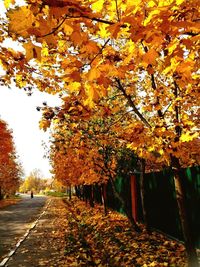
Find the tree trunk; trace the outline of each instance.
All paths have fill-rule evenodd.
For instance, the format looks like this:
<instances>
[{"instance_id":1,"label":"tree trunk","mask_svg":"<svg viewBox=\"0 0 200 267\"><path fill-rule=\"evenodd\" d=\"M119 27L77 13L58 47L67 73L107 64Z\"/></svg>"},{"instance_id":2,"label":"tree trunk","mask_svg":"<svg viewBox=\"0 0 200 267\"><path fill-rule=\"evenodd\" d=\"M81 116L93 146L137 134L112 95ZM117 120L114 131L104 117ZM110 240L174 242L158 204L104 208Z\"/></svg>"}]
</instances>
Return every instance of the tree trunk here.
<instances>
[{"instance_id":1,"label":"tree trunk","mask_svg":"<svg viewBox=\"0 0 200 267\"><path fill-rule=\"evenodd\" d=\"M198 259L194 243L192 239L191 231L189 225L186 207L185 202L185 196L183 188L183 184L182 180L180 176L180 173L178 169L175 169L174 172L174 179L176 194L177 204L178 204L180 220L182 228L185 244L187 254L188 258L188 267L197 267L199 266L198 261Z\"/></svg>"},{"instance_id":2,"label":"tree trunk","mask_svg":"<svg viewBox=\"0 0 200 267\"><path fill-rule=\"evenodd\" d=\"M89 185L89 202L91 207L94 207L94 190L93 185Z\"/></svg>"},{"instance_id":3,"label":"tree trunk","mask_svg":"<svg viewBox=\"0 0 200 267\"><path fill-rule=\"evenodd\" d=\"M76 196L80 199L80 192L79 187L75 185L75 192Z\"/></svg>"},{"instance_id":4,"label":"tree trunk","mask_svg":"<svg viewBox=\"0 0 200 267\"><path fill-rule=\"evenodd\" d=\"M141 166L140 181L140 192L141 198L142 210L144 223L146 227L146 228L148 232L150 228L149 226L147 214L146 203L146 193L144 185L145 166L145 161L146 160L142 159L139 161L141 162Z\"/></svg>"},{"instance_id":5,"label":"tree trunk","mask_svg":"<svg viewBox=\"0 0 200 267\"><path fill-rule=\"evenodd\" d=\"M111 177L109 177L109 179L111 183L113 191L113 192L115 196L119 201L129 221L136 232L141 232L141 230L137 224L132 216L132 215L128 208L127 207L127 206L124 200L121 196L116 189L113 178Z\"/></svg>"},{"instance_id":6,"label":"tree trunk","mask_svg":"<svg viewBox=\"0 0 200 267\"><path fill-rule=\"evenodd\" d=\"M130 178L131 195L131 203L132 215L135 221L139 220L138 219L137 212L137 196L136 181L136 177L133 175L131 175Z\"/></svg>"},{"instance_id":7,"label":"tree trunk","mask_svg":"<svg viewBox=\"0 0 200 267\"><path fill-rule=\"evenodd\" d=\"M71 190L71 184L68 189L69 195L69 199L70 201L72 197Z\"/></svg>"},{"instance_id":8,"label":"tree trunk","mask_svg":"<svg viewBox=\"0 0 200 267\"><path fill-rule=\"evenodd\" d=\"M3 198L1 186L0 187L0 200L4 199Z\"/></svg>"},{"instance_id":9,"label":"tree trunk","mask_svg":"<svg viewBox=\"0 0 200 267\"><path fill-rule=\"evenodd\" d=\"M104 213L106 217L107 214L107 208L106 193L106 184L103 184L101 187L101 193L102 203L104 207Z\"/></svg>"}]
</instances>

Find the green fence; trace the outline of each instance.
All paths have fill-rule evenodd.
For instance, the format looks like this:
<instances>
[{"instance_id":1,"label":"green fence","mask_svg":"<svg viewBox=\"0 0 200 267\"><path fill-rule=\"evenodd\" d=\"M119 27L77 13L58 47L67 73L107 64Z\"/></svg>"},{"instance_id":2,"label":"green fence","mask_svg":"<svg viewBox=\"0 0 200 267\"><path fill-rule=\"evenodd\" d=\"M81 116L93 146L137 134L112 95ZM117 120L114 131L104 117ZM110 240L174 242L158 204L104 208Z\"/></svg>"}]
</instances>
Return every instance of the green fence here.
<instances>
[{"instance_id":1,"label":"green fence","mask_svg":"<svg viewBox=\"0 0 200 267\"><path fill-rule=\"evenodd\" d=\"M166 170L161 172L145 174L145 186L146 194L147 214L148 220L151 226L164 232L169 235L178 239L183 240L179 217L173 178L172 172L170 170ZM186 196L188 217L192 231L192 234L196 244L196 246L200 248L200 167L191 167L193 168L182 169L181 172L184 183L184 188ZM116 180L116 187L131 208L131 202L130 181L128 177L118 177ZM121 207L119 202L115 199L110 186L109 183L107 188L108 204L110 207L123 213L124 212ZM139 175L136 175L137 187L137 205L138 219L142 222L141 203L140 194Z\"/></svg>"}]
</instances>

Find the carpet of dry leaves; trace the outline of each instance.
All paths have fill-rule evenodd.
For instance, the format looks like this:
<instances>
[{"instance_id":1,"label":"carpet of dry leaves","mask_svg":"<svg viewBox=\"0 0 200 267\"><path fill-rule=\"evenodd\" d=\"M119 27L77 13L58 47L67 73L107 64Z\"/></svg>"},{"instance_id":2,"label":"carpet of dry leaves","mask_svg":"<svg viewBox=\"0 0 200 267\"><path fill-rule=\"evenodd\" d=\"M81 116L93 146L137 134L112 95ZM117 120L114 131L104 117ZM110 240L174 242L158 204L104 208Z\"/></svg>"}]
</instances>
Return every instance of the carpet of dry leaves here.
<instances>
[{"instance_id":1,"label":"carpet of dry leaves","mask_svg":"<svg viewBox=\"0 0 200 267\"><path fill-rule=\"evenodd\" d=\"M185 249L183 245L173 240L171 240L159 233L154 232L149 234L141 227L144 230L139 234L132 230L126 217L114 211L109 211L107 216L104 215L103 207L98 205L93 208L76 198L74 198L70 201L66 199L52 198L51 203L46 211L28 237L9 261L9 266L13 267L26 266L75 267L157 267L186 267Z\"/></svg>"},{"instance_id":2,"label":"carpet of dry leaves","mask_svg":"<svg viewBox=\"0 0 200 267\"><path fill-rule=\"evenodd\" d=\"M185 267L186 265L185 249L183 245L167 238L161 234L154 232L150 235L143 229L142 233L138 234L132 230L125 216L111 210L106 217L101 206L96 206L95 208L91 208L77 198L70 201L64 199L66 210L66 219L63 223L62 228L66 232L64 233L65 239L64 257L60 263L60 266L81 267L88 267L92 266L105 267L133 267L131 266L138 267L162 267L166 266L175 267Z\"/></svg>"},{"instance_id":3,"label":"carpet of dry leaves","mask_svg":"<svg viewBox=\"0 0 200 267\"><path fill-rule=\"evenodd\" d=\"M5 207L8 206L9 206L17 203L21 200L16 198L11 199L13 198L9 199L10 198L6 199L0 200L0 209Z\"/></svg>"}]
</instances>

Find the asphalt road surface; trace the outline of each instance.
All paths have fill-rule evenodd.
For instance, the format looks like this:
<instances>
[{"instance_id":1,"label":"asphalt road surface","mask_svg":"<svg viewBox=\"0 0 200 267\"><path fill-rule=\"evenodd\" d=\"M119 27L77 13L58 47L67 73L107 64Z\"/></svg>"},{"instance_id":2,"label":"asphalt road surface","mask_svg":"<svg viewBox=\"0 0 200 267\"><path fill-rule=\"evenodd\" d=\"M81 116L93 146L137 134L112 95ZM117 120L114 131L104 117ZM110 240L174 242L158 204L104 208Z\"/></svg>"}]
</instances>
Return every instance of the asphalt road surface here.
<instances>
[{"instance_id":1,"label":"asphalt road surface","mask_svg":"<svg viewBox=\"0 0 200 267\"><path fill-rule=\"evenodd\" d=\"M3 257L7 255L8 252L14 248L17 242L26 232L30 227L32 222L34 222L38 217L43 206L44 206L47 199L45 196L35 196L31 200L30 195L22 195L22 200L15 205L10 206L0 209L0 262Z\"/></svg>"}]
</instances>

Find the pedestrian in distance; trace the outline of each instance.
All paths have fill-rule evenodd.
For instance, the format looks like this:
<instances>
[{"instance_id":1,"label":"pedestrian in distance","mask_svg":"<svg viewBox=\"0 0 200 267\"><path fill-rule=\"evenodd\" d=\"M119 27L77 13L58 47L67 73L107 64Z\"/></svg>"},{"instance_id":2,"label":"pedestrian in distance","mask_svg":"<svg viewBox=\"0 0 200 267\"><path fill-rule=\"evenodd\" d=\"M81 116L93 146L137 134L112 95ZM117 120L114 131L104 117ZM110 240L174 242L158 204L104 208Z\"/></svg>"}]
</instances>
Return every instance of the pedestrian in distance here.
<instances>
[{"instance_id":1,"label":"pedestrian in distance","mask_svg":"<svg viewBox=\"0 0 200 267\"><path fill-rule=\"evenodd\" d=\"M33 191L31 191L31 198L33 198Z\"/></svg>"}]
</instances>

